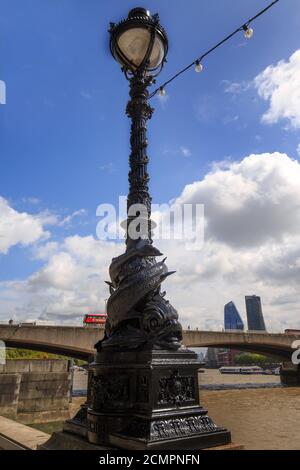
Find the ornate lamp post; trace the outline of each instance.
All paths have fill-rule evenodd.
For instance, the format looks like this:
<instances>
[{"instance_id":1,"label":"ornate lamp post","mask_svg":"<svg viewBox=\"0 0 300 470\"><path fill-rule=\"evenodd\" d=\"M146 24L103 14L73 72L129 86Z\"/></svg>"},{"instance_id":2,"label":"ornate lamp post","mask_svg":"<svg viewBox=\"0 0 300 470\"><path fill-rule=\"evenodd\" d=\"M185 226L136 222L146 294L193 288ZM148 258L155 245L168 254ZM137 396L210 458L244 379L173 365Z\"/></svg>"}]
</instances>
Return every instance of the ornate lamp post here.
<instances>
[{"instance_id":1,"label":"ornate lamp post","mask_svg":"<svg viewBox=\"0 0 300 470\"><path fill-rule=\"evenodd\" d=\"M195 354L181 345L182 331L177 312L165 298L165 293L161 293L161 283L170 274L164 260L156 261L162 254L153 246L151 238L151 199L148 187L148 165L146 126L154 111L147 102L149 86L164 65L168 48L167 34L160 24L158 15L151 16L149 12L141 7L130 11L127 19L110 27L110 48L113 56L121 65L123 71L130 84L130 100L125 111L131 120L131 146L126 228L126 252L113 260L110 267L110 296L107 302L107 319L104 339L98 342L95 362L90 367L90 377L87 418L88 439L91 443L129 449L172 448L204 448L230 442L230 432L215 425L204 409L199 405L198 388L198 373L199 365Z\"/></svg>"},{"instance_id":2,"label":"ornate lamp post","mask_svg":"<svg viewBox=\"0 0 300 470\"><path fill-rule=\"evenodd\" d=\"M160 26L158 15L150 16L149 12L142 8L136 8L130 11L127 19L117 24L111 24L110 50L115 59L121 63L122 69L130 84L130 100L125 111L131 120L131 146L129 180L129 191L127 203L126 240L126 252L112 261L110 268L111 281L109 282L111 295L107 304L108 316L105 339L98 345L98 349L121 347L133 349L158 347L177 350L181 345L182 333L176 310L164 298L160 291L161 282L170 274L164 262L157 262L155 258L163 255L152 245L151 234L151 199L148 188L147 123L154 111L148 103L148 88L163 66L168 48L168 41L164 29Z\"/></svg>"}]
</instances>

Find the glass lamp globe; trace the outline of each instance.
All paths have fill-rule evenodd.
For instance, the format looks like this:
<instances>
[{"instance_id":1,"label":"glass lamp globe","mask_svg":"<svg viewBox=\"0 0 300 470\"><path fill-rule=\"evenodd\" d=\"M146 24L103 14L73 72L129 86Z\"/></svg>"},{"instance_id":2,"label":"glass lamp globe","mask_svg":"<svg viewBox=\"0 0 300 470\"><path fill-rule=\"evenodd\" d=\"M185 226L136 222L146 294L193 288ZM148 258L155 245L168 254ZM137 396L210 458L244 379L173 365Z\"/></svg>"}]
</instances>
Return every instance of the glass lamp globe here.
<instances>
[{"instance_id":1,"label":"glass lamp globe","mask_svg":"<svg viewBox=\"0 0 300 470\"><path fill-rule=\"evenodd\" d=\"M195 63L195 70L197 73L201 73L203 70L203 66L200 61L197 60Z\"/></svg>"},{"instance_id":2,"label":"glass lamp globe","mask_svg":"<svg viewBox=\"0 0 300 470\"><path fill-rule=\"evenodd\" d=\"M156 16L152 17L148 11L142 8L135 8L129 12L128 18L116 25L112 25L110 47L114 58L124 67L134 73L143 64L148 72L156 69L161 66L165 58L168 47L168 43L166 35L163 29L159 24Z\"/></svg>"},{"instance_id":3,"label":"glass lamp globe","mask_svg":"<svg viewBox=\"0 0 300 470\"><path fill-rule=\"evenodd\" d=\"M251 39L254 33L254 30L251 28L247 26L247 27L244 28L244 37L247 39Z\"/></svg>"}]
</instances>

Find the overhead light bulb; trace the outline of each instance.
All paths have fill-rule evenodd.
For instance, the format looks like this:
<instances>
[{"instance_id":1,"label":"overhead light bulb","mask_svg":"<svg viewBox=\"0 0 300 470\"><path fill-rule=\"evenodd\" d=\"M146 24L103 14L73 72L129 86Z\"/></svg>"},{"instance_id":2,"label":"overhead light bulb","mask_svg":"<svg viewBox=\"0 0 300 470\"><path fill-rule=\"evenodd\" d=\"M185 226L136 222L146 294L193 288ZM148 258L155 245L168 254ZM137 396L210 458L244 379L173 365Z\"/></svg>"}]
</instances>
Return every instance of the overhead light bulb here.
<instances>
[{"instance_id":1,"label":"overhead light bulb","mask_svg":"<svg viewBox=\"0 0 300 470\"><path fill-rule=\"evenodd\" d=\"M166 91L165 91L164 87L160 87L159 90L159 95L161 96L165 96L166 95Z\"/></svg>"},{"instance_id":2,"label":"overhead light bulb","mask_svg":"<svg viewBox=\"0 0 300 470\"><path fill-rule=\"evenodd\" d=\"M198 73L202 72L203 69L203 65L200 63L201 62L197 60L195 63L195 71Z\"/></svg>"},{"instance_id":3,"label":"overhead light bulb","mask_svg":"<svg viewBox=\"0 0 300 470\"><path fill-rule=\"evenodd\" d=\"M253 35L254 32L253 29L246 25L244 25L243 28L244 32L244 36L246 39L250 39Z\"/></svg>"}]
</instances>

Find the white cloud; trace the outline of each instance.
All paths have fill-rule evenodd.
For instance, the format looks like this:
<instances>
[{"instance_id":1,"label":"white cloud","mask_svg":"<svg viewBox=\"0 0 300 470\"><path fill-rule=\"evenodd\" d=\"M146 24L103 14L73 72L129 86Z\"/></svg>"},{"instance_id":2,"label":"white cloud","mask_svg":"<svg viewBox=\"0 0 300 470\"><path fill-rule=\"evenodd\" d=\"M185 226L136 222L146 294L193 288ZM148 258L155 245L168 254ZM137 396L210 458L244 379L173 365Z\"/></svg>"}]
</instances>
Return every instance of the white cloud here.
<instances>
[{"instance_id":1,"label":"white cloud","mask_svg":"<svg viewBox=\"0 0 300 470\"><path fill-rule=\"evenodd\" d=\"M232 82L228 80L222 80L221 84L224 86L224 92L236 95L236 94L240 94L250 89L252 85L252 83L247 81L236 82Z\"/></svg>"},{"instance_id":2,"label":"white cloud","mask_svg":"<svg viewBox=\"0 0 300 470\"><path fill-rule=\"evenodd\" d=\"M63 218L58 224L60 226L69 226L74 218L79 217L85 216L87 215L87 211L84 209L80 209L73 212L73 213Z\"/></svg>"},{"instance_id":3,"label":"white cloud","mask_svg":"<svg viewBox=\"0 0 300 470\"><path fill-rule=\"evenodd\" d=\"M39 199L35 197L24 197L23 196L22 201L24 204L37 205L41 203L40 199Z\"/></svg>"},{"instance_id":4,"label":"white cloud","mask_svg":"<svg viewBox=\"0 0 300 470\"><path fill-rule=\"evenodd\" d=\"M175 202L179 204L194 203L204 203L206 220L205 244L202 251L191 253L185 251L183 243L167 243L160 249L169 254L170 269L177 269L177 273L167 282L170 286L168 293L180 310L186 322L204 327L208 323L216 328L222 324L224 304L232 298L244 314L244 295L254 293L261 295L267 324L270 330L281 331L284 327L291 326L300 327L298 312L300 307L300 298L298 291L300 276L300 164L283 153L251 155L240 162L223 162L219 167L215 164L211 172L202 180L186 186Z\"/></svg>"},{"instance_id":5,"label":"white cloud","mask_svg":"<svg viewBox=\"0 0 300 470\"><path fill-rule=\"evenodd\" d=\"M59 225L60 220L59 216L58 216L47 209L40 212L37 217L44 225Z\"/></svg>"},{"instance_id":6,"label":"white cloud","mask_svg":"<svg viewBox=\"0 0 300 470\"><path fill-rule=\"evenodd\" d=\"M300 307L299 283L300 275L300 163L284 154L275 153L247 156L239 162L229 161L214 165L209 173L201 180L186 186L180 195L173 202L177 204L205 203L206 230L205 243L201 251L192 252L186 250L184 241L158 241L154 243L168 258L167 263L170 270L177 270L176 274L167 279L163 287L167 292L167 297L178 310L183 324L201 328L220 328L223 322L223 305L230 300L234 300L245 321L244 295L255 293L261 296L267 326L270 331L281 331L286 327L300 327L299 311ZM43 262L43 266L25 280L0 283L0 317L5 318L9 316L51 319L70 322L81 319L84 313L91 310L103 311L109 288L103 282L108 279L108 269L111 259L124 251L123 244L99 241L93 237L70 236L60 243L49 241L36 250L36 256Z\"/></svg>"},{"instance_id":7,"label":"white cloud","mask_svg":"<svg viewBox=\"0 0 300 470\"><path fill-rule=\"evenodd\" d=\"M38 245L33 251L35 259L40 260L47 261L47 259L49 259L51 255L57 252L59 248L59 246L58 242L50 241L42 245Z\"/></svg>"},{"instance_id":8,"label":"white cloud","mask_svg":"<svg viewBox=\"0 0 300 470\"><path fill-rule=\"evenodd\" d=\"M179 155L185 157L190 157L192 154L191 150L187 146L183 145L176 149L174 148L166 148L163 150L163 154L166 155Z\"/></svg>"},{"instance_id":9,"label":"white cloud","mask_svg":"<svg viewBox=\"0 0 300 470\"><path fill-rule=\"evenodd\" d=\"M257 246L272 240L280 241L286 233L297 234L300 226L300 166L297 161L290 159L286 154L275 153L271 154L251 155L240 162L228 162L227 167L223 161L219 167L216 163L212 171L206 175L204 179L186 186L177 203L201 203L205 205L206 229L206 236L235 247L244 246Z\"/></svg>"},{"instance_id":10,"label":"white cloud","mask_svg":"<svg viewBox=\"0 0 300 470\"><path fill-rule=\"evenodd\" d=\"M181 145L180 150L181 154L185 157L190 157L192 155L191 151L188 147L182 146Z\"/></svg>"},{"instance_id":11,"label":"white cloud","mask_svg":"<svg viewBox=\"0 0 300 470\"><path fill-rule=\"evenodd\" d=\"M282 60L275 65L270 65L254 79L254 83L260 96L265 100L269 102L269 108L262 118L264 122L271 124L276 123L281 119L287 119L292 127L296 128L300 128L300 48L290 56L287 61Z\"/></svg>"},{"instance_id":12,"label":"white cloud","mask_svg":"<svg viewBox=\"0 0 300 470\"><path fill-rule=\"evenodd\" d=\"M81 237L76 235L66 238L62 243L52 242L46 243L43 248L39 248L36 254L38 258L45 261L44 266L24 280L0 283L0 294L2 286L2 293L0 305L0 315L4 306L6 311L5 316L9 313L16 318L35 318L72 321L82 317L84 313L91 311L104 311L105 300L108 296L108 286L103 282L108 279L108 268L112 258L121 253L123 246L96 240L91 236Z\"/></svg>"},{"instance_id":13,"label":"white cloud","mask_svg":"<svg viewBox=\"0 0 300 470\"><path fill-rule=\"evenodd\" d=\"M44 230L44 226L47 222L47 218L45 214L33 215L23 212L18 212L10 206L7 200L0 196L0 253L7 254L11 247L18 244L26 246L38 241L49 236L48 232Z\"/></svg>"}]
</instances>

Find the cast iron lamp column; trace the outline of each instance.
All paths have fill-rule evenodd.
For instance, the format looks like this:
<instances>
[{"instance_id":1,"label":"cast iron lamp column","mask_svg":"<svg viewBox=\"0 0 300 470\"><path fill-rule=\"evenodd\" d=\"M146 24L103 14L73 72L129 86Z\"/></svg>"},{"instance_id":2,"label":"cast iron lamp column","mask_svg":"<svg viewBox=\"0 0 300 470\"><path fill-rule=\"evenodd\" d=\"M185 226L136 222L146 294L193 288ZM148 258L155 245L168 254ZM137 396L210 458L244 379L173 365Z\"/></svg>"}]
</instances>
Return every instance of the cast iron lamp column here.
<instances>
[{"instance_id":1,"label":"cast iron lamp column","mask_svg":"<svg viewBox=\"0 0 300 470\"><path fill-rule=\"evenodd\" d=\"M126 241L126 252L113 260L110 269L111 282L109 281L111 295L107 303L107 316L105 339L97 344L98 351L104 348L151 349L177 349L181 346L182 332L177 313L160 291L161 282L170 274L164 261L157 262L155 258L163 255L152 245L151 234L151 198L148 187L147 122L152 116L153 110L148 102L148 88L163 66L166 59L168 44L166 33L159 23L158 15L151 16L149 12L142 8L136 8L130 11L127 19L117 24L110 23L110 48L113 56L121 65L124 73L130 84L130 99L125 112L131 120L131 146L129 180L129 192L127 202Z\"/></svg>"},{"instance_id":2,"label":"cast iron lamp column","mask_svg":"<svg viewBox=\"0 0 300 470\"><path fill-rule=\"evenodd\" d=\"M142 8L135 8L129 12L128 19L117 24L111 23L110 33L111 37L110 42L111 53L116 60L121 63L123 72L130 83L130 99L125 112L132 121L131 128L131 147L129 181L129 190L127 208L129 214L131 206L138 204L143 205L145 210L143 216L147 218L146 228L143 238L151 242L151 199L148 186L149 177L147 166L148 162L147 149L147 122L152 116L154 109L148 104L148 86L154 82L154 76L158 75L166 60L168 45L166 33L159 23L158 15L151 16L149 12ZM129 230L130 223L135 217L128 215L127 226L127 245L132 246Z\"/></svg>"},{"instance_id":3,"label":"cast iron lamp column","mask_svg":"<svg viewBox=\"0 0 300 470\"><path fill-rule=\"evenodd\" d=\"M137 241L130 238L130 223L135 220L134 214L130 215L131 208L136 204L143 206L144 210L140 216L144 217L140 229L144 229L143 238L151 244L151 197L149 193L148 182L149 182L148 165L149 159L147 155L147 122L152 116L153 110L147 102L148 94L147 87L151 81L151 77L146 77L144 71L140 70L130 80L130 95L131 99L128 104L125 112L132 121L131 126L131 136L130 140L131 148L131 152L129 161L130 165L130 171L128 176L129 184L129 192L127 200L127 214L128 212L126 241L127 247L134 246Z\"/></svg>"}]
</instances>

